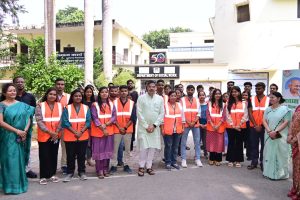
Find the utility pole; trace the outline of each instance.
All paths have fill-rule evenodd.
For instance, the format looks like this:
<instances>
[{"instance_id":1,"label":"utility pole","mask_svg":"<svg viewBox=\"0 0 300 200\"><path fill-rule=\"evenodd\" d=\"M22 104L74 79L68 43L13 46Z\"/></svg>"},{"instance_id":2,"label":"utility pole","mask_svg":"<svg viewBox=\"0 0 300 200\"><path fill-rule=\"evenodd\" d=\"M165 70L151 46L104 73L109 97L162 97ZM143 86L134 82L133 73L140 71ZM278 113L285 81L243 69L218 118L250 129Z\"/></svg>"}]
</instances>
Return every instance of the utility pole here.
<instances>
[{"instance_id":1,"label":"utility pole","mask_svg":"<svg viewBox=\"0 0 300 200\"><path fill-rule=\"evenodd\" d=\"M56 24L55 5L55 0L44 0L44 20L45 48L45 58L47 65L48 63L49 57L54 53L56 53Z\"/></svg>"},{"instance_id":2,"label":"utility pole","mask_svg":"<svg viewBox=\"0 0 300 200\"><path fill-rule=\"evenodd\" d=\"M104 74L107 81L110 82L112 81L112 33L113 29L112 24L112 15L111 10L112 0L102 0L102 44L103 62Z\"/></svg>"},{"instance_id":3,"label":"utility pole","mask_svg":"<svg viewBox=\"0 0 300 200\"><path fill-rule=\"evenodd\" d=\"M92 83L93 85L93 60L94 40L94 0L84 0L84 19L85 37L84 35L85 43L85 85Z\"/></svg>"}]
</instances>

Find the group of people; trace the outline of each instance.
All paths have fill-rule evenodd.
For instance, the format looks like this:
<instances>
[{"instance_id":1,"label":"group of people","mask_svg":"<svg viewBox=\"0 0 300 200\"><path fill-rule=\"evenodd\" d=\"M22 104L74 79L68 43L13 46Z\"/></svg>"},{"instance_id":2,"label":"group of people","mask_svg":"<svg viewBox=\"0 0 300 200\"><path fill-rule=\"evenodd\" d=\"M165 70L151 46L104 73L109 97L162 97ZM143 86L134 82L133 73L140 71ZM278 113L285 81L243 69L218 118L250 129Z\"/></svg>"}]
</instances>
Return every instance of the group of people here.
<instances>
[{"instance_id":1,"label":"group of people","mask_svg":"<svg viewBox=\"0 0 300 200\"><path fill-rule=\"evenodd\" d=\"M232 81L227 82L227 90L223 95L220 89L210 87L207 96L202 85L195 87L189 84L186 88L186 95L182 84L177 85L173 88L162 80L154 81L147 81L146 93L140 96L134 89L134 83L131 79L127 81L127 85L103 87L99 88L96 96L94 86L89 85L82 89L78 88L69 94L64 92L64 79L58 78L55 82L53 88L49 88L37 105L33 96L25 91L23 77L16 77L11 84L6 84L2 89L0 108L0 188L7 194L16 194L26 192L28 185L27 177L35 173L25 169L30 161L30 146L33 118L35 114L37 125L37 138L39 146L40 176L40 184L44 185L50 182L60 182L56 175L59 143L61 146L62 156L61 161L62 171L67 175L62 181L67 182L72 181L75 171L75 163L77 159L78 177L82 180L86 180L85 165L95 166L95 170L99 179L107 177L116 172L118 165L123 165L123 170L128 173L133 173L130 165L131 153L136 134L137 149L139 153L139 161L138 176L142 177L146 173L150 175L155 174L152 164L156 151L162 148L164 165L167 170L185 168L187 167L188 134L192 131L195 153L195 166L203 167L201 160L201 147L210 165L221 166L224 154L229 167L241 168L244 161L244 148L246 152L246 158L252 162L247 168L252 170L260 166L264 176L273 180L286 179L290 176L288 171L291 145L293 150L293 186L288 195L293 199L300 199L300 141L300 106L296 109L292 118L292 112L284 104L284 97L277 91L279 87L275 84L270 84L270 95L265 95L266 84L259 82L255 84L255 95L251 96L252 82L244 82L244 92ZM181 168L177 160L181 157Z\"/></svg>"}]
</instances>

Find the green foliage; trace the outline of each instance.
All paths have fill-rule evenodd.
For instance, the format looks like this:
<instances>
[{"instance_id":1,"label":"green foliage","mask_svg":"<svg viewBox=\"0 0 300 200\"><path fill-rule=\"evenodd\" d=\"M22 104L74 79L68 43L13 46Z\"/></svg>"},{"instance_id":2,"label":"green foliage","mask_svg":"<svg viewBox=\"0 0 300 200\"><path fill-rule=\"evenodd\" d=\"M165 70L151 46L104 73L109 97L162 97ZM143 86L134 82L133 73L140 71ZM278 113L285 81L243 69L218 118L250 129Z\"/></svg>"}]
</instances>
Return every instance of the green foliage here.
<instances>
[{"instance_id":1,"label":"green foliage","mask_svg":"<svg viewBox=\"0 0 300 200\"><path fill-rule=\"evenodd\" d=\"M117 72L113 78L113 81L114 85L118 85L118 86L122 85L126 85L127 80L132 79L130 80L135 80L135 78L133 72L123 68L118 68Z\"/></svg>"},{"instance_id":2,"label":"green foliage","mask_svg":"<svg viewBox=\"0 0 300 200\"><path fill-rule=\"evenodd\" d=\"M83 22L84 20L84 11L77 9L79 8L73 7L68 6L67 8L63 9L61 9L57 12L56 17L56 22L58 23L62 23L79 22Z\"/></svg>"},{"instance_id":3,"label":"green foliage","mask_svg":"<svg viewBox=\"0 0 300 200\"><path fill-rule=\"evenodd\" d=\"M169 35L169 33L186 32L191 32L192 30L188 28L176 27L174 28L164 29L158 30L160 31L154 30L156 31L151 31L148 33L143 35L142 37L145 42L150 46L155 49L167 48L170 44Z\"/></svg>"},{"instance_id":4,"label":"green foliage","mask_svg":"<svg viewBox=\"0 0 300 200\"><path fill-rule=\"evenodd\" d=\"M101 72L100 73L94 82L94 83L98 88L103 86L107 86L108 85L108 81L106 79L103 71Z\"/></svg>"},{"instance_id":5,"label":"green foliage","mask_svg":"<svg viewBox=\"0 0 300 200\"><path fill-rule=\"evenodd\" d=\"M10 33L6 33L0 30L0 59L3 58L7 57L11 55L10 50L10 44L14 43L14 42L16 38Z\"/></svg>"},{"instance_id":6,"label":"green foliage","mask_svg":"<svg viewBox=\"0 0 300 200\"><path fill-rule=\"evenodd\" d=\"M41 96L48 88L54 86L54 81L59 77L65 79L65 88L66 92L70 92L78 86L82 82L83 78L83 70L79 68L75 65L69 64L65 64L57 60L54 56L50 57L49 61L47 66L46 63L44 53L44 42L43 38L39 38L31 40L27 40L23 38L20 40L29 46L29 54L20 55L20 56L17 60L19 61L15 67L15 72L14 76L23 76L26 81L26 88L37 96Z\"/></svg>"},{"instance_id":7,"label":"green foliage","mask_svg":"<svg viewBox=\"0 0 300 200\"><path fill-rule=\"evenodd\" d=\"M94 74L93 75L94 82L96 82L97 79L100 75L103 70L103 59L102 50L101 52L100 48L96 48L94 49L94 53L93 70Z\"/></svg>"},{"instance_id":8,"label":"green foliage","mask_svg":"<svg viewBox=\"0 0 300 200\"><path fill-rule=\"evenodd\" d=\"M13 23L18 23L19 21L18 17L18 13L22 13L26 12L23 5L19 5L19 0L1 0L0 3L0 30L1 30L4 20L6 17L6 15L9 15L11 18Z\"/></svg>"}]
</instances>

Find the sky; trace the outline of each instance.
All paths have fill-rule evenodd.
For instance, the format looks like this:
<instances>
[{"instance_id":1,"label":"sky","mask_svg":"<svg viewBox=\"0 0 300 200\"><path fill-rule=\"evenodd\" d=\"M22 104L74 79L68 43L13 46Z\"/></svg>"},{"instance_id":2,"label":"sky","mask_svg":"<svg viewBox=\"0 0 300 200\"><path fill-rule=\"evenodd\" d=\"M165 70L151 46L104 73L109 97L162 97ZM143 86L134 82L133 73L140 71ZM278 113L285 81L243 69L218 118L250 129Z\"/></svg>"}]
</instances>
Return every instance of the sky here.
<instances>
[{"instance_id":1,"label":"sky","mask_svg":"<svg viewBox=\"0 0 300 200\"><path fill-rule=\"evenodd\" d=\"M126 27L136 35L141 37L143 34L153 30L158 30L164 28L174 27L178 26L186 28L190 28L194 31L211 31L209 23L209 18L214 16L215 4L215 0L140 0L112 0L113 18L117 20L121 26ZM20 25L39 25L43 24L44 16L44 0L19 0L20 4L25 6L27 13L19 15ZM84 9L84 0L56 0L56 11L59 9L63 9L68 6L77 7L82 10ZM95 19L102 19L101 9L101 0L95 0L94 13Z\"/></svg>"}]
</instances>

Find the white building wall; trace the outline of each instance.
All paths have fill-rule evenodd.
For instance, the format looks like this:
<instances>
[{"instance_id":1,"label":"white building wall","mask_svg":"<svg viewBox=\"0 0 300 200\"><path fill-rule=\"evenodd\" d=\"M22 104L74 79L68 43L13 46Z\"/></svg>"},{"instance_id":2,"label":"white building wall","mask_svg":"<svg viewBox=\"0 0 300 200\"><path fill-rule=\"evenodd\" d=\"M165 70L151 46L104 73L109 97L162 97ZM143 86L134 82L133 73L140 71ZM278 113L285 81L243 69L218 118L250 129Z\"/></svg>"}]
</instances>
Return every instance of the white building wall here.
<instances>
[{"instance_id":1,"label":"white building wall","mask_svg":"<svg viewBox=\"0 0 300 200\"><path fill-rule=\"evenodd\" d=\"M241 23L237 23L236 5L248 1L242 0L216 0L216 12L214 25L215 37L215 63L228 63L230 69L250 69L257 70L298 69L300 58L300 19L297 18L297 0L249 0L250 14L250 21Z\"/></svg>"}]
</instances>

